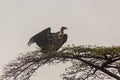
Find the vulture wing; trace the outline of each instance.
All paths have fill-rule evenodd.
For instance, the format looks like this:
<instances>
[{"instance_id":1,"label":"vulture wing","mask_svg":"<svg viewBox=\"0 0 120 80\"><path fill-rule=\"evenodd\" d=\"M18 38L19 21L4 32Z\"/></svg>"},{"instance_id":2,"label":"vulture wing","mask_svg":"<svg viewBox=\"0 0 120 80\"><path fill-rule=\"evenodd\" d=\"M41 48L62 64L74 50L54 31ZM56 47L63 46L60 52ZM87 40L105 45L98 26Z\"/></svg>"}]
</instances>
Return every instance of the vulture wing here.
<instances>
[{"instance_id":1,"label":"vulture wing","mask_svg":"<svg viewBox=\"0 0 120 80\"><path fill-rule=\"evenodd\" d=\"M63 34L65 35L61 38L63 39L58 39L57 45L56 46L56 50L57 50L62 47L62 45L66 42L68 37L67 34Z\"/></svg>"},{"instance_id":2,"label":"vulture wing","mask_svg":"<svg viewBox=\"0 0 120 80\"><path fill-rule=\"evenodd\" d=\"M51 32L51 28L46 28L46 29L42 31L35 35L29 40L28 45L29 46L33 43L35 42L39 47L43 47L47 45L49 41L48 42L48 38Z\"/></svg>"}]
</instances>

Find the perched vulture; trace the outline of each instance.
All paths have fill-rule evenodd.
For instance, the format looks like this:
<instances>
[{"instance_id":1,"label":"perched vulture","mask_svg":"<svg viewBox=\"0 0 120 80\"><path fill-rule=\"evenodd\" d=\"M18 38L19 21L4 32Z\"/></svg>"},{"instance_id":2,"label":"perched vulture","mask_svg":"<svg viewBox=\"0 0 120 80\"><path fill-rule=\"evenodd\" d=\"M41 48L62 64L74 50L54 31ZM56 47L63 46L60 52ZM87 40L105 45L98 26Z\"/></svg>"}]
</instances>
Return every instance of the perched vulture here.
<instances>
[{"instance_id":1,"label":"perched vulture","mask_svg":"<svg viewBox=\"0 0 120 80\"><path fill-rule=\"evenodd\" d=\"M67 40L67 34L64 34L64 30L68 28L64 27L61 27L60 31L59 31L55 33L51 33L51 28L49 27L44 30L35 35L29 40L28 45L29 47L32 43L36 43L41 49L41 53L42 52L57 51Z\"/></svg>"}]
</instances>

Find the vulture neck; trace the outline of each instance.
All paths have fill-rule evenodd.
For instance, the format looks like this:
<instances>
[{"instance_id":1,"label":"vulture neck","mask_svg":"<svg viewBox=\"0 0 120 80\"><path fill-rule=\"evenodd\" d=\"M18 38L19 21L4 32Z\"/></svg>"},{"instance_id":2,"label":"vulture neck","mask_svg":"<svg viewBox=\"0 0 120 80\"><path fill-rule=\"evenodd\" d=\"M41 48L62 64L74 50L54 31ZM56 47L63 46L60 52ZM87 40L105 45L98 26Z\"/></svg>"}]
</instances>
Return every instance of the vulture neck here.
<instances>
[{"instance_id":1,"label":"vulture neck","mask_svg":"<svg viewBox=\"0 0 120 80\"><path fill-rule=\"evenodd\" d=\"M64 34L64 30L62 29L61 28L60 33Z\"/></svg>"},{"instance_id":2,"label":"vulture neck","mask_svg":"<svg viewBox=\"0 0 120 80\"><path fill-rule=\"evenodd\" d=\"M64 30L62 28L58 33L58 39L61 39L64 35Z\"/></svg>"}]
</instances>

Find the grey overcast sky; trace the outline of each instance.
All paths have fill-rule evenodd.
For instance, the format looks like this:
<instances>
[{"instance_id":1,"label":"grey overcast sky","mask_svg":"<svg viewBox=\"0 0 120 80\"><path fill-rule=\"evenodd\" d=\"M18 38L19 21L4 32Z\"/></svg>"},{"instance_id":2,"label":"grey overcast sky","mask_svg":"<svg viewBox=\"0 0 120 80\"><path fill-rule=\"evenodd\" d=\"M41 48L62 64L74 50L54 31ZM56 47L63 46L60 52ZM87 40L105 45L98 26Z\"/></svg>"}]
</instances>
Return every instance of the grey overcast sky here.
<instances>
[{"instance_id":1,"label":"grey overcast sky","mask_svg":"<svg viewBox=\"0 0 120 80\"><path fill-rule=\"evenodd\" d=\"M31 46L30 49L27 45L27 43L30 37L39 32L45 28L50 27L52 28L52 32L54 32L58 31L61 26L65 26L69 28L66 32L69 36L67 43L63 46L71 44L80 45L92 45L105 46L120 45L120 0L0 0L0 74L2 74L2 70L3 66L12 60L14 60L21 52L25 53L25 52L33 50L37 46ZM60 65L52 66L47 66L47 65L40 68L39 69L35 74L37 75L30 79L33 80L61 80L60 75L64 72L64 68L70 65L68 64L58 64Z\"/></svg>"}]
</instances>

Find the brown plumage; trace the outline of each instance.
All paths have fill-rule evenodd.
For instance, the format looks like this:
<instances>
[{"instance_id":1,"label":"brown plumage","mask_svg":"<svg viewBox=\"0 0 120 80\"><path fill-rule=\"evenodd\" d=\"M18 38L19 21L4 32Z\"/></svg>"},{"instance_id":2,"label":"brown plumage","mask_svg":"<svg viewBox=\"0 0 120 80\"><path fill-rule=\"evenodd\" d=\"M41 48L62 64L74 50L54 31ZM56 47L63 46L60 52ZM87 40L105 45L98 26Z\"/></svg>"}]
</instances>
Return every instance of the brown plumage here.
<instances>
[{"instance_id":1,"label":"brown plumage","mask_svg":"<svg viewBox=\"0 0 120 80\"><path fill-rule=\"evenodd\" d=\"M55 33L51 33L51 28L49 28L51 27L47 28L44 30L40 32L31 38L28 43L29 46L33 43L35 42L41 49L42 52L55 51L57 51L67 40L67 34L64 34L64 30L68 28L64 27L61 27L60 31L59 31Z\"/></svg>"}]
</instances>

